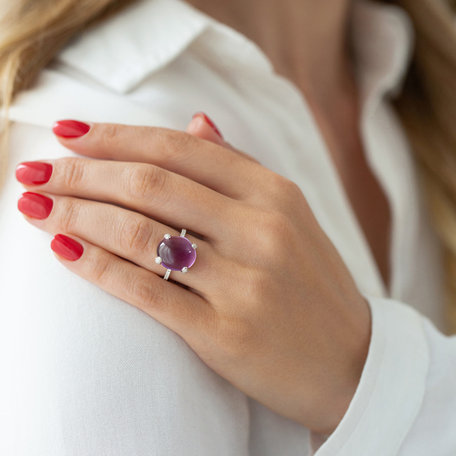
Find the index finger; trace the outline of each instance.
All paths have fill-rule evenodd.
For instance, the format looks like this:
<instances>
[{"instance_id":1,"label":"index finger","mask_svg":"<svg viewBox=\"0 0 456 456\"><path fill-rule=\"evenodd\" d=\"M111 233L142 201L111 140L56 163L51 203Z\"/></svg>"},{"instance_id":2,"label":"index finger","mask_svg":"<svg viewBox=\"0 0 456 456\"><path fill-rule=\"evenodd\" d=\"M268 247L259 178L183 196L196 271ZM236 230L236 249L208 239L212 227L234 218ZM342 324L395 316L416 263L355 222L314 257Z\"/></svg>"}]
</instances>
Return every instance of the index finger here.
<instances>
[{"instance_id":1,"label":"index finger","mask_svg":"<svg viewBox=\"0 0 456 456\"><path fill-rule=\"evenodd\" d=\"M82 123L72 120L62 120L55 124L53 130L61 144L79 154L98 158L122 161L133 161L153 164L187 177L229 197L242 200L248 198L254 188L260 189L266 184L262 175L263 167L258 163L248 159L232 150L194 136L186 132L166 128L150 126L135 126L107 123ZM64 134L72 129L75 133L69 137Z\"/></svg>"}]
</instances>

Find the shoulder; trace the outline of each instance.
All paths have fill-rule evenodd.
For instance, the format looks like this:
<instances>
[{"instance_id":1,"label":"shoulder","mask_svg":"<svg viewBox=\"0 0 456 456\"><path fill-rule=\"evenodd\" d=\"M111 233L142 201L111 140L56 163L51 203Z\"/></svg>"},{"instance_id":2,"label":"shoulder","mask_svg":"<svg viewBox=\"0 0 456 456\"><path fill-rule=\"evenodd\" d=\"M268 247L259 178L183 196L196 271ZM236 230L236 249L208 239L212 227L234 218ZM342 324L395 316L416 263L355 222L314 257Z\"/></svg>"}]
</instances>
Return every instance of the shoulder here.
<instances>
[{"instance_id":1,"label":"shoulder","mask_svg":"<svg viewBox=\"0 0 456 456\"><path fill-rule=\"evenodd\" d=\"M41 72L33 86L17 95L10 111L10 120L48 127L56 119L69 117L97 121L129 123L149 123L173 127L175 115L170 116L170 110L158 113L157 104L165 103L166 94L175 93L175 84L169 77L170 66L177 60L188 58L187 48L203 31L209 22L207 17L181 0L142 0L133 3L116 15L87 29L72 39Z\"/></svg>"}]
</instances>

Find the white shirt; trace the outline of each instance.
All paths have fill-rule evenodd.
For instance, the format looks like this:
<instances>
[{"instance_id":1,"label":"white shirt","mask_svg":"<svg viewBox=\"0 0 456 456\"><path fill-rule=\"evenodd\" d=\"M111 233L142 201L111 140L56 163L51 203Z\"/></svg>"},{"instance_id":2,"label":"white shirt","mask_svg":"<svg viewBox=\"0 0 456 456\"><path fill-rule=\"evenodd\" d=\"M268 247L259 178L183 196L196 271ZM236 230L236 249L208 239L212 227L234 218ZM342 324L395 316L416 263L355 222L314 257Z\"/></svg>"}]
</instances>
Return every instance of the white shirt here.
<instances>
[{"instance_id":1,"label":"white shirt","mask_svg":"<svg viewBox=\"0 0 456 456\"><path fill-rule=\"evenodd\" d=\"M456 338L443 335L441 253L422 198L408 143L388 99L399 92L410 56L413 35L409 19L400 8L362 1L355 5L352 24L359 84L363 105L361 129L367 158L392 207L391 290L386 290L373 257L306 100L293 83L276 73L266 55L248 38L180 0L143 0L71 41L42 72L33 87L18 96L9 114L12 121L7 180L0 196L0 347L3 370L0 382L0 454L19 456L130 456L163 455L210 456L289 456L313 454L308 429L271 411L246 396L207 367L179 336L137 309L70 272L55 259L49 247L52 236L28 224L15 207L23 187L14 179L14 167L21 161L77 155L58 144L50 130L54 121L61 118L160 126L184 130L194 112L203 111L212 117L229 143L299 184L318 220L342 256L372 310L372 335L367 360L355 395L336 431L317 449L316 456L456 455Z\"/></svg>"}]
</instances>

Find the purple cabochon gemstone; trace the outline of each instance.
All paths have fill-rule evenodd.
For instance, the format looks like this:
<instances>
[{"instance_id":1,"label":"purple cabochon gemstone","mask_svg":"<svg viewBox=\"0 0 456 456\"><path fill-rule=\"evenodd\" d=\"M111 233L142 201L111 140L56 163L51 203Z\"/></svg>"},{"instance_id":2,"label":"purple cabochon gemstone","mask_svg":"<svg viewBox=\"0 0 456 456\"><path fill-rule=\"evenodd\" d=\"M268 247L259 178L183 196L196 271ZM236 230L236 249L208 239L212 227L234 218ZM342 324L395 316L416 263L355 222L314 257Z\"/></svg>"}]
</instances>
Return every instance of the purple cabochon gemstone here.
<instances>
[{"instance_id":1,"label":"purple cabochon gemstone","mask_svg":"<svg viewBox=\"0 0 456 456\"><path fill-rule=\"evenodd\" d=\"M181 270L185 267L190 268L194 263L196 259L196 250L192 247L192 243L187 238L180 236L172 236L168 239L163 239L158 246L157 250L157 254L162 260L162 265L171 270Z\"/></svg>"}]
</instances>

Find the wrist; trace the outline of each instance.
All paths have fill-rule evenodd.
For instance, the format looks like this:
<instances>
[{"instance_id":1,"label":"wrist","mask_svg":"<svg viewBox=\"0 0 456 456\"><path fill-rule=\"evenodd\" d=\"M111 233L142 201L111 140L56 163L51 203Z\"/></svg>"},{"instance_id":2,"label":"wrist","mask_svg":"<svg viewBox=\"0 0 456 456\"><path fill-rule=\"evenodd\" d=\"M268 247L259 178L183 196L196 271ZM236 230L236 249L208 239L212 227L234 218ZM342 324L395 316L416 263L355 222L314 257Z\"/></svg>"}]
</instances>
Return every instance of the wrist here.
<instances>
[{"instance_id":1,"label":"wrist","mask_svg":"<svg viewBox=\"0 0 456 456\"><path fill-rule=\"evenodd\" d=\"M356 322L352 325L347 325L347 330L345 333L344 342L338 351L339 361L334 369L330 374L332 378L331 387L326 390L322 396L319 405L317 403L315 410L320 410L320 418L319 423L311 428L311 431L324 439L328 438L335 430L346 413L351 402L357 390L367 357L370 343L371 333L371 318L369 306L365 299L361 297L362 301L361 312L357 314Z\"/></svg>"}]
</instances>

